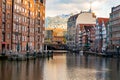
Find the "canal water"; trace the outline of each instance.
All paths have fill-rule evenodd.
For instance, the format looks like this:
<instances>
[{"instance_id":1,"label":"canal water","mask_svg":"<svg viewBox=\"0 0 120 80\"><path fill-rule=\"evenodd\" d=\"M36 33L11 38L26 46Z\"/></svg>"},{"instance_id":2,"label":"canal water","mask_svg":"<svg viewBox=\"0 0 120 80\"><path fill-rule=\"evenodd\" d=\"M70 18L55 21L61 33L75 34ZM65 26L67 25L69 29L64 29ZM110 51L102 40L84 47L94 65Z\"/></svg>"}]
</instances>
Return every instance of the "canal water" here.
<instances>
[{"instance_id":1,"label":"canal water","mask_svg":"<svg viewBox=\"0 0 120 80\"><path fill-rule=\"evenodd\" d=\"M20 62L12 61L0 61L0 80L120 80L120 63L119 59L111 58L103 58L91 56L84 56L77 54L78 55L72 54L66 54L62 53L64 54L54 54L53 58L40 59L27 61L18 61Z\"/></svg>"}]
</instances>

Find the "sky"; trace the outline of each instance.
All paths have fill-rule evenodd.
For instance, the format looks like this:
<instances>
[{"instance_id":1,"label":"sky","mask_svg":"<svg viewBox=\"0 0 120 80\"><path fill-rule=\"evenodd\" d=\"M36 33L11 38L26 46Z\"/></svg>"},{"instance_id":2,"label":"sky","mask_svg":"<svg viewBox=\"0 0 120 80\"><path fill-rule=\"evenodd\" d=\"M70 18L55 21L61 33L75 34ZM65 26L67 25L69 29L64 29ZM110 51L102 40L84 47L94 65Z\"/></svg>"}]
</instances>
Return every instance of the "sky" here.
<instances>
[{"instance_id":1,"label":"sky","mask_svg":"<svg viewBox=\"0 0 120 80\"><path fill-rule=\"evenodd\" d=\"M109 13L111 12L111 8L116 6L119 5L120 5L120 0L46 0L46 17L52 17L63 14L69 14L73 13L74 14L78 13L82 11L88 11L90 8L90 3L91 1L91 6L92 12L93 12L95 13L97 17L109 17Z\"/></svg>"}]
</instances>

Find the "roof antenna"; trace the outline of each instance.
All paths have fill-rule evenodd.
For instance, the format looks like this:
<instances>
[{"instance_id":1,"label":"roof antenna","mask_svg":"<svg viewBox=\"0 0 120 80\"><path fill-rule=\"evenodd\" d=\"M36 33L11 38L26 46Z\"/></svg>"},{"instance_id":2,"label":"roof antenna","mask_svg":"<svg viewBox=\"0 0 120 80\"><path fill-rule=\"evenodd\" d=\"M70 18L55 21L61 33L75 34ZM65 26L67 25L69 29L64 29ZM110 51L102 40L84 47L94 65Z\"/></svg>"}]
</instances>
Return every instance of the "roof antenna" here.
<instances>
[{"instance_id":1,"label":"roof antenna","mask_svg":"<svg viewBox=\"0 0 120 80\"><path fill-rule=\"evenodd\" d=\"M90 7L89 11L91 14L92 10L92 1L90 1Z\"/></svg>"}]
</instances>

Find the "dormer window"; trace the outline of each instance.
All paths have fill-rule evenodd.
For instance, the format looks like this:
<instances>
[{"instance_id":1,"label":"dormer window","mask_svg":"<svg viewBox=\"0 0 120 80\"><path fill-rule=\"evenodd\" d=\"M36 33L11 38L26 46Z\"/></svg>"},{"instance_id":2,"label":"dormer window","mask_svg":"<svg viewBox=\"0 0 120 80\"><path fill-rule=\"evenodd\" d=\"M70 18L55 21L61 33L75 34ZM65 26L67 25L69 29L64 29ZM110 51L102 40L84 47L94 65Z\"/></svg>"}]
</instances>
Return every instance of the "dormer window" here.
<instances>
[{"instance_id":1,"label":"dormer window","mask_svg":"<svg viewBox=\"0 0 120 80\"><path fill-rule=\"evenodd\" d=\"M41 3L43 3L43 0L40 0Z\"/></svg>"}]
</instances>

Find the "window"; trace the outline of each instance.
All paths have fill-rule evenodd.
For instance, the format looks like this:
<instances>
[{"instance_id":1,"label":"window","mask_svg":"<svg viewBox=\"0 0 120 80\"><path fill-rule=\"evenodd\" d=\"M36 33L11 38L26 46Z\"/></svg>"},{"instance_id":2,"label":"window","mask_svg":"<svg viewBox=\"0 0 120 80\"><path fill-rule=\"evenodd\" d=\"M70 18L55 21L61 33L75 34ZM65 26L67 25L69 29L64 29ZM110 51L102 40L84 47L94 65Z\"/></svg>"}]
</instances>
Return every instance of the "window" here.
<instances>
[{"instance_id":1,"label":"window","mask_svg":"<svg viewBox=\"0 0 120 80\"><path fill-rule=\"evenodd\" d=\"M23 11L24 10L23 12L26 13L26 9L24 7Z\"/></svg>"},{"instance_id":2,"label":"window","mask_svg":"<svg viewBox=\"0 0 120 80\"><path fill-rule=\"evenodd\" d=\"M43 27L45 27L45 23L43 23Z\"/></svg>"},{"instance_id":3,"label":"window","mask_svg":"<svg viewBox=\"0 0 120 80\"><path fill-rule=\"evenodd\" d=\"M5 19L5 14L3 12L2 16L2 20L4 23Z\"/></svg>"},{"instance_id":4,"label":"window","mask_svg":"<svg viewBox=\"0 0 120 80\"><path fill-rule=\"evenodd\" d=\"M34 17L34 13L33 11L33 15Z\"/></svg>"},{"instance_id":5,"label":"window","mask_svg":"<svg viewBox=\"0 0 120 80\"><path fill-rule=\"evenodd\" d=\"M25 41L25 36L22 36L22 41Z\"/></svg>"},{"instance_id":6,"label":"window","mask_svg":"<svg viewBox=\"0 0 120 80\"><path fill-rule=\"evenodd\" d=\"M32 42L32 37L29 37L30 42Z\"/></svg>"},{"instance_id":7,"label":"window","mask_svg":"<svg viewBox=\"0 0 120 80\"><path fill-rule=\"evenodd\" d=\"M5 12L5 4L3 2L2 7L2 11Z\"/></svg>"},{"instance_id":8,"label":"window","mask_svg":"<svg viewBox=\"0 0 120 80\"><path fill-rule=\"evenodd\" d=\"M18 38L19 42L21 39L21 35L19 35Z\"/></svg>"},{"instance_id":9,"label":"window","mask_svg":"<svg viewBox=\"0 0 120 80\"><path fill-rule=\"evenodd\" d=\"M2 4L2 9L5 9L5 3Z\"/></svg>"},{"instance_id":10,"label":"window","mask_svg":"<svg viewBox=\"0 0 120 80\"><path fill-rule=\"evenodd\" d=\"M7 38L10 39L10 33L8 33Z\"/></svg>"},{"instance_id":11,"label":"window","mask_svg":"<svg viewBox=\"0 0 120 80\"><path fill-rule=\"evenodd\" d=\"M36 33L38 30L38 28L35 28Z\"/></svg>"},{"instance_id":12,"label":"window","mask_svg":"<svg viewBox=\"0 0 120 80\"><path fill-rule=\"evenodd\" d=\"M2 41L5 41L5 34L2 34Z\"/></svg>"},{"instance_id":13,"label":"window","mask_svg":"<svg viewBox=\"0 0 120 80\"><path fill-rule=\"evenodd\" d=\"M15 41L15 34L13 34L13 38Z\"/></svg>"},{"instance_id":14,"label":"window","mask_svg":"<svg viewBox=\"0 0 120 80\"><path fill-rule=\"evenodd\" d=\"M7 48L9 51L9 44L7 44Z\"/></svg>"},{"instance_id":15,"label":"window","mask_svg":"<svg viewBox=\"0 0 120 80\"><path fill-rule=\"evenodd\" d=\"M32 20L32 24L34 24L34 20Z\"/></svg>"},{"instance_id":16,"label":"window","mask_svg":"<svg viewBox=\"0 0 120 80\"><path fill-rule=\"evenodd\" d=\"M28 2L28 5L30 9L30 2Z\"/></svg>"},{"instance_id":17,"label":"window","mask_svg":"<svg viewBox=\"0 0 120 80\"><path fill-rule=\"evenodd\" d=\"M32 4L30 4L31 9L32 8Z\"/></svg>"},{"instance_id":18,"label":"window","mask_svg":"<svg viewBox=\"0 0 120 80\"><path fill-rule=\"evenodd\" d=\"M6 28L5 27L5 24L2 24L2 29Z\"/></svg>"},{"instance_id":19,"label":"window","mask_svg":"<svg viewBox=\"0 0 120 80\"><path fill-rule=\"evenodd\" d=\"M19 20L19 16L17 14L16 19L17 23Z\"/></svg>"},{"instance_id":20,"label":"window","mask_svg":"<svg viewBox=\"0 0 120 80\"><path fill-rule=\"evenodd\" d=\"M19 29L17 24L16 27L16 32L18 32L18 28Z\"/></svg>"},{"instance_id":21,"label":"window","mask_svg":"<svg viewBox=\"0 0 120 80\"><path fill-rule=\"evenodd\" d=\"M17 3L21 3L21 0L16 0Z\"/></svg>"},{"instance_id":22,"label":"window","mask_svg":"<svg viewBox=\"0 0 120 80\"><path fill-rule=\"evenodd\" d=\"M24 32L24 26L22 26L22 32Z\"/></svg>"},{"instance_id":23,"label":"window","mask_svg":"<svg viewBox=\"0 0 120 80\"><path fill-rule=\"evenodd\" d=\"M32 41L34 41L34 37L32 37Z\"/></svg>"},{"instance_id":24,"label":"window","mask_svg":"<svg viewBox=\"0 0 120 80\"><path fill-rule=\"evenodd\" d=\"M16 15L14 13L14 20L16 20Z\"/></svg>"},{"instance_id":25,"label":"window","mask_svg":"<svg viewBox=\"0 0 120 80\"><path fill-rule=\"evenodd\" d=\"M24 29L25 33L27 31L27 27L25 25Z\"/></svg>"},{"instance_id":26,"label":"window","mask_svg":"<svg viewBox=\"0 0 120 80\"><path fill-rule=\"evenodd\" d=\"M8 20L10 17L10 13L8 13L7 16Z\"/></svg>"},{"instance_id":27,"label":"window","mask_svg":"<svg viewBox=\"0 0 120 80\"><path fill-rule=\"evenodd\" d=\"M38 27L38 33L40 33L40 27Z\"/></svg>"},{"instance_id":28,"label":"window","mask_svg":"<svg viewBox=\"0 0 120 80\"><path fill-rule=\"evenodd\" d=\"M30 28L30 32L33 33L33 28Z\"/></svg>"},{"instance_id":29,"label":"window","mask_svg":"<svg viewBox=\"0 0 120 80\"><path fill-rule=\"evenodd\" d=\"M19 12L21 8L20 6L17 6L17 12Z\"/></svg>"},{"instance_id":30,"label":"window","mask_svg":"<svg viewBox=\"0 0 120 80\"><path fill-rule=\"evenodd\" d=\"M17 5L14 5L14 9L16 10L17 9Z\"/></svg>"},{"instance_id":31,"label":"window","mask_svg":"<svg viewBox=\"0 0 120 80\"><path fill-rule=\"evenodd\" d=\"M10 24L7 24L7 27L10 28Z\"/></svg>"},{"instance_id":32,"label":"window","mask_svg":"<svg viewBox=\"0 0 120 80\"><path fill-rule=\"evenodd\" d=\"M35 40L36 42L38 38L38 37L36 35Z\"/></svg>"},{"instance_id":33,"label":"window","mask_svg":"<svg viewBox=\"0 0 120 80\"><path fill-rule=\"evenodd\" d=\"M38 39L40 39L40 36L38 36Z\"/></svg>"},{"instance_id":34,"label":"window","mask_svg":"<svg viewBox=\"0 0 120 80\"><path fill-rule=\"evenodd\" d=\"M7 9L10 9L11 5L10 7L10 4L5 5L7 6Z\"/></svg>"},{"instance_id":35,"label":"window","mask_svg":"<svg viewBox=\"0 0 120 80\"><path fill-rule=\"evenodd\" d=\"M5 0L2 1L5 3Z\"/></svg>"},{"instance_id":36,"label":"window","mask_svg":"<svg viewBox=\"0 0 120 80\"><path fill-rule=\"evenodd\" d=\"M34 24L34 20L32 18L31 23Z\"/></svg>"},{"instance_id":37,"label":"window","mask_svg":"<svg viewBox=\"0 0 120 80\"><path fill-rule=\"evenodd\" d=\"M27 37L25 35L25 41L27 41Z\"/></svg>"},{"instance_id":38,"label":"window","mask_svg":"<svg viewBox=\"0 0 120 80\"><path fill-rule=\"evenodd\" d=\"M22 36L22 41L24 41L24 36Z\"/></svg>"},{"instance_id":39,"label":"window","mask_svg":"<svg viewBox=\"0 0 120 80\"><path fill-rule=\"evenodd\" d=\"M24 17L22 17L22 22L24 22Z\"/></svg>"},{"instance_id":40,"label":"window","mask_svg":"<svg viewBox=\"0 0 120 80\"><path fill-rule=\"evenodd\" d=\"M25 16L24 19L25 17L25 22L27 22L27 18Z\"/></svg>"},{"instance_id":41,"label":"window","mask_svg":"<svg viewBox=\"0 0 120 80\"><path fill-rule=\"evenodd\" d=\"M21 25L19 25L19 32L21 32Z\"/></svg>"},{"instance_id":42,"label":"window","mask_svg":"<svg viewBox=\"0 0 120 80\"><path fill-rule=\"evenodd\" d=\"M25 10L24 8L20 8L23 10L21 10L24 14Z\"/></svg>"},{"instance_id":43,"label":"window","mask_svg":"<svg viewBox=\"0 0 120 80\"><path fill-rule=\"evenodd\" d=\"M38 25L40 25L40 20L38 20Z\"/></svg>"},{"instance_id":44,"label":"window","mask_svg":"<svg viewBox=\"0 0 120 80\"><path fill-rule=\"evenodd\" d=\"M21 20L21 16L19 16L19 23Z\"/></svg>"},{"instance_id":45,"label":"window","mask_svg":"<svg viewBox=\"0 0 120 80\"><path fill-rule=\"evenodd\" d=\"M40 12L38 12L38 17L40 17Z\"/></svg>"},{"instance_id":46,"label":"window","mask_svg":"<svg viewBox=\"0 0 120 80\"><path fill-rule=\"evenodd\" d=\"M32 32L34 33L34 28L32 28Z\"/></svg>"}]
</instances>

